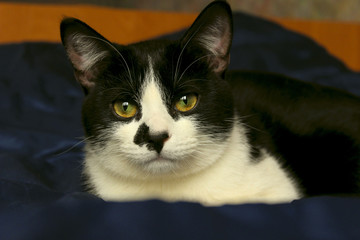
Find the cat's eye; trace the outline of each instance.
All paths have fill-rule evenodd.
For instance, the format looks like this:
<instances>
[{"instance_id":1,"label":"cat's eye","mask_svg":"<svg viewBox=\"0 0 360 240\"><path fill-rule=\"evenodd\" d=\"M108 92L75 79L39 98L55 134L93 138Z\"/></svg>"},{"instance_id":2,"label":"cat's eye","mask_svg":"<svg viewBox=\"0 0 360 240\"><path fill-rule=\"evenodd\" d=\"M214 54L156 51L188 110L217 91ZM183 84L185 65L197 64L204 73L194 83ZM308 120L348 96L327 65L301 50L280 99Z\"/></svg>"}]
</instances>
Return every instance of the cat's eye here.
<instances>
[{"instance_id":1,"label":"cat's eye","mask_svg":"<svg viewBox=\"0 0 360 240\"><path fill-rule=\"evenodd\" d=\"M196 105L198 101L198 96L195 94L188 94L183 96L175 103L175 105L176 109L181 112L186 112L192 110Z\"/></svg>"},{"instance_id":2,"label":"cat's eye","mask_svg":"<svg viewBox=\"0 0 360 240\"><path fill-rule=\"evenodd\" d=\"M126 101L115 101L113 104L113 108L115 113L119 116L123 118L130 118L134 117L138 110L136 105Z\"/></svg>"}]
</instances>

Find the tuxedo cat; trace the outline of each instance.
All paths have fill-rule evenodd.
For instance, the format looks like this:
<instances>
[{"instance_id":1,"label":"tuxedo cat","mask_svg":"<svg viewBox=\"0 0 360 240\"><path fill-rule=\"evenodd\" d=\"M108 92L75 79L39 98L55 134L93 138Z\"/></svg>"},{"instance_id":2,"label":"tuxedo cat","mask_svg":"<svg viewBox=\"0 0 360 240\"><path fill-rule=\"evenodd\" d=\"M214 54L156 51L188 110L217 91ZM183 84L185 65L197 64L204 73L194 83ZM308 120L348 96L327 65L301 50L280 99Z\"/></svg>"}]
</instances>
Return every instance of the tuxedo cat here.
<instances>
[{"instance_id":1,"label":"tuxedo cat","mask_svg":"<svg viewBox=\"0 0 360 240\"><path fill-rule=\"evenodd\" d=\"M303 197L327 194L336 195L356 195L360 193L360 99L343 91L291 79L281 75L242 71L228 72L232 34L232 16L230 6L224 1L215 1L206 7L180 40L175 41L152 40L124 46L112 43L80 20L71 18L65 19L61 24L61 38L74 69L76 78L83 88L85 95L82 112L86 138L84 173L91 191L106 200L128 201L150 199L160 199L168 201L193 201L208 205L214 205L256 202L274 203L291 201Z\"/></svg>"}]
</instances>

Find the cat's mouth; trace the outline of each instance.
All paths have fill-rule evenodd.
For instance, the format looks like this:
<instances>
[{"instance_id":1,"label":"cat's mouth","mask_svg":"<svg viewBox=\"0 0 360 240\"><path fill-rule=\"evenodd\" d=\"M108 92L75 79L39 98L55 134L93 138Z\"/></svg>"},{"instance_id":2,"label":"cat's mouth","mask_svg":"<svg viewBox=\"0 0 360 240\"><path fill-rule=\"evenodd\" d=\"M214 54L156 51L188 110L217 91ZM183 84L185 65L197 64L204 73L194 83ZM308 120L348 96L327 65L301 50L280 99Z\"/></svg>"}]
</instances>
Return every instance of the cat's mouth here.
<instances>
[{"instance_id":1,"label":"cat's mouth","mask_svg":"<svg viewBox=\"0 0 360 240\"><path fill-rule=\"evenodd\" d=\"M145 171L154 175L158 175L167 174L174 171L177 167L178 164L177 164L175 159L168 158L160 155L159 155L155 157L147 160L148 161L143 162L142 167Z\"/></svg>"},{"instance_id":2,"label":"cat's mouth","mask_svg":"<svg viewBox=\"0 0 360 240\"><path fill-rule=\"evenodd\" d=\"M175 160L168 158L164 157L160 155L161 156L158 156L146 162L150 164L151 163L165 163L174 162Z\"/></svg>"}]
</instances>

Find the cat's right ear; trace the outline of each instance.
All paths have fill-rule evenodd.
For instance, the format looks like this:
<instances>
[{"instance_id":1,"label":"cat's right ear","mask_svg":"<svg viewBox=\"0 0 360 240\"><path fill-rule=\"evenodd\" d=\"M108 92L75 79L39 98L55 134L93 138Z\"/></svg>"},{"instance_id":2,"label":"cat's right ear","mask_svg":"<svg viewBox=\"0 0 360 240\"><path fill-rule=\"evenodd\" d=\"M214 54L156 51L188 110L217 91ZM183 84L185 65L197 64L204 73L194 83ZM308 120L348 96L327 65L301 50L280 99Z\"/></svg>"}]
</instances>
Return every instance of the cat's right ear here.
<instances>
[{"instance_id":1,"label":"cat's right ear","mask_svg":"<svg viewBox=\"0 0 360 240\"><path fill-rule=\"evenodd\" d=\"M86 95L96 84L95 80L97 74L110 58L115 47L107 40L102 36L86 24L79 20L74 18L66 18L61 22L60 29L62 42L75 71L75 76L77 80L83 88Z\"/></svg>"}]
</instances>

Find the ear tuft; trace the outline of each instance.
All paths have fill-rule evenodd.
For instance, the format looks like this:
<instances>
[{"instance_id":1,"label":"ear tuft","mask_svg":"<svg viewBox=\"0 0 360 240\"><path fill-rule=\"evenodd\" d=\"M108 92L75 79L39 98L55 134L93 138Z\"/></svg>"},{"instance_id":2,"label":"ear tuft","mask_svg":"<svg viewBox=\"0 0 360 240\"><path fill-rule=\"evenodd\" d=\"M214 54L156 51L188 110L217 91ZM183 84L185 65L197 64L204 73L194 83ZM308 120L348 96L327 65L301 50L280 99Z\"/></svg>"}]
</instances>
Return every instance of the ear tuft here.
<instances>
[{"instance_id":1,"label":"ear tuft","mask_svg":"<svg viewBox=\"0 0 360 240\"><path fill-rule=\"evenodd\" d=\"M214 19L212 24L208 26L204 27L203 33L198 36L197 35L197 39L202 46L206 49L212 53L217 56L223 56L227 54L229 49L229 39L231 39L231 31L229 28L228 22L223 19L219 17L218 17Z\"/></svg>"},{"instance_id":2,"label":"ear tuft","mask_svg":"<svg viewBox=\"0 0 360 240\"><path fill-rule=\"evenodd\" d=\"M68 45L67 44L66 49L69 57L72 62L75 69L79 71L85 72L90 70L94 65L102 60L109 55L109 51L99 48L97 41L103 41L92 36L87 36L80 33L76 33L68 37L70 38L67 41L72 43Z\"/></svg>"}]
</instances>

